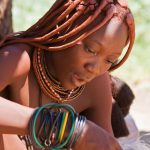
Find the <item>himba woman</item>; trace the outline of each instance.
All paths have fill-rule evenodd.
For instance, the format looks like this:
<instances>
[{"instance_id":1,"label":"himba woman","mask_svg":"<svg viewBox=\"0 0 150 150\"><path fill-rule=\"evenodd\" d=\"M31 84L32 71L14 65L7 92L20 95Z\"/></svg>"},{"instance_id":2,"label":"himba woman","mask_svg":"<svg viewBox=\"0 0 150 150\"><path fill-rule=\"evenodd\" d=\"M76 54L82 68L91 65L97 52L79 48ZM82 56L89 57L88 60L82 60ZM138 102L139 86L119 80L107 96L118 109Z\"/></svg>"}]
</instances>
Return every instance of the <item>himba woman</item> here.
<instances>
[{"instance_id":1,"label":"himba woman","mask_svg":"<svg viewBox=\"0 0 150 150\"><path fill-rule=\"evenodd\" d=\"M1 135L0 140L0 150L31 150L44 149L48 150L57 149L90 150L120 150L121 148L113 136L111 125L111 116L112 98L108 74L107 71L111 71L123 64L130 54L134 40L134 23L132 15L125 0L57 0L47 13L35 24L25 31L14 33L5 37L0 44L0 66L1 70L0 77L0 89L1 93L0 102L0 131ZM129 45L125 54L119 61L119 57L126 45Z\"/></svg>"}]
</instances>

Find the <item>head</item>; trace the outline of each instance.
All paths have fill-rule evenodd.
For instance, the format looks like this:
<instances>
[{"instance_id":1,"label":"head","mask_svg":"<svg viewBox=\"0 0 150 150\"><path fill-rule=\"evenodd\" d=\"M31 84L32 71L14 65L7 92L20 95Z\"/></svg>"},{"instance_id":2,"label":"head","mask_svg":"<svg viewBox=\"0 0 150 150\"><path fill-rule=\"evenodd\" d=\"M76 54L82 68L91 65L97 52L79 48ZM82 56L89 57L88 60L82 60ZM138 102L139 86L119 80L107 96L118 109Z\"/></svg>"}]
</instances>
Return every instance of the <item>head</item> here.
<instances>
[{"instance_id":1,"label":"head","mask_svg":"<svg viewBox=\"0 0 150 150\"><path fill-rule=\"evenodd\" d=\"M120 137L127 136L129 133L128 128L124 119L125 116L129 114L129 112L131 105L132 104L135 97L133 92L132 90L127 83L126 83L118 78L113 76L110 76L111 81L112 93L114 101L113 103L111 119L112 127L115 137L119 138Z\"/></svg>"},{"instance_id":2,"label":"head","mask_svg":"<svg viewBox=\"0 0 150 150\"><path fill-rule=\"evenodd\" d=\"M62 84L65 88L70 89L80 86L90 81L94 78L104 73L109 70L113 70L119 67L127 58L131 50L133 44L134 38L134 22L130 11L127 5L120 0L63 0L57 0L49 11L34 25L26 31L18 33L13 35L13 37L8 37L2 45L18 42L24 42L33 45L34 47L43 49L52 52L50 53L46 53L50 60L49 65L51 68L51 72ZM120 55L128 42L129 42L129 47L125 55L122 60L118 61Z\"/></svg>"},{"instance_id":3,"label":"head","mask_svg":"<svg viewBox=\"0 0 150 150\"><path fill-rule=\"evenodd\" d=\"M109 70L114 63L117 62L125 46L128 36L128 29L125 23L118 19L118 18L115 17L112 19L101 28L96 31L87 37L83 40L77 43L77 44L62 51L53 52L46 56L52 60L50 68L54 68L52 74L62 83L64 87L71 89L84 84L90 81L96 77L104 73Z\"/></svg>"},{"instance_id":4,"label":"head","mask_svg":"<svg viewBox=\"0 0 150 150\"><path fill-rule=\"evenodd\" d=\"M116 104L118 105L124 117L128 114L131 106L135 97L133 92L131 88L127 83L116 77L112 76L111 75L111 80L112 94Z\"/></svg>"}]
</instances>

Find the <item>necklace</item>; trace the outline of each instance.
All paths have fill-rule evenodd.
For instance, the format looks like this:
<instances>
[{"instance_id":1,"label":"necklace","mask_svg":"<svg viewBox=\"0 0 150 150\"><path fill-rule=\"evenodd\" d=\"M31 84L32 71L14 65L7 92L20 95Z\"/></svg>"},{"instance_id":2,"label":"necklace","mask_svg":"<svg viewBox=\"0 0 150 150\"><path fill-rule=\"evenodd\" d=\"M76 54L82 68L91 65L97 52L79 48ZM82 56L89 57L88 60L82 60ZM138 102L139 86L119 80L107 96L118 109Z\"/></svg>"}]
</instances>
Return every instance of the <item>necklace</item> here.
<instances>
[{"instance_id":1,"label":"necklace","mask_svg":"<svg viewBox=\"0 0 150 150\"><path fill-rule=\"evenodd\" d=\"M33 55L33 66L35 74L36 77L41 89L45 95L49 96L48 97L56 102L62 103L66 101L70 101L74 99L79 96L82 92L85 86L84 85L72 90L68 90L63 87L62 86L60 82L58 81L50 74L46 65L44 54L44 50L43 50L39 48L37 49L35 49Z\"/></svg>"}]
</instances>

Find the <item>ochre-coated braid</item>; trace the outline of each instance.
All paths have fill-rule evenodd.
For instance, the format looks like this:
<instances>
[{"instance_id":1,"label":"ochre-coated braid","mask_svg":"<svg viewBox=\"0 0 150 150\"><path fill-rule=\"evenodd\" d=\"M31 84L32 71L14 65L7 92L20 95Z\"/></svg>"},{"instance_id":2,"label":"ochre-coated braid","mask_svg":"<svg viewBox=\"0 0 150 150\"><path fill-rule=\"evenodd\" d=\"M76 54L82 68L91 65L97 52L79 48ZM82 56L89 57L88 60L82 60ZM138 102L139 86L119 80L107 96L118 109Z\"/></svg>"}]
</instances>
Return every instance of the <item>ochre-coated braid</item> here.
<instances>
[{"instance_id":1,"label":"ochre-coated braid","mask_svg":"<svg viewBox=\"0 0 150 150\"><path fill-rule=\"evenodd\" d=\"M99 23L102 25L99 25L92 30L87 31L81 35L79 34L85 27L90 26L92 22L94 22L97 17L105 10L102 9L108 5L113 4L115 4L111 7L109 7L110 10L117 5L119 4L121 8L126 10L126 18L131 15L131 13L126 3L126 1L118 0L102 0L97 3L95 0L96 5L95 10L90 10L94 13L89 13L89 17L81 24L73 29L69 32L66 32L66 34L58 36L59 31L61 34L66 29L82 15L82 13L83 13L87 11L87 5L93 5L93 0L75 0L63 1L57 0L54 5L37 23L27 30L7 37L2 41L1 42L1 46L2 46L14 43L26 43L34 46L35 47L51 51L63 50L64 49L75 45L78 41L82 40L100 28L113 17L113 13L111 17L107 12L108 15L106 15L102 22ZM133 18L130 17L130 26L127 22L127 24L129 28L129 43L130 41L129 47L126 54L120 62L121 63L117 64L110 69L111 71L117 68L124 63L128 56L132 48L134 40L135 29L134 28L134 22ZM75 15L73 15L67 19L67 17L73 10ZM76 40L70 41L69 39L73 37L71 36L76 36ZM65 19L67 21L62 24L58 25L60 21L64 20ZM54 22L49 23L53 18L54 15L56 18ZM84 11L82 12L82 10L77 8L83 8L85 5ZM67 38L68 43L63 42L64 40L65 42ZM52 46L52 43L55 43L55 46ZM64 8L66 9L65 13L61 13L64 12ZM59 11L61 15L57 15L58 13ZM110 13L112 11L106 10ZM57 42L59 42L59 44L57 47ZM120 13L118 12L113 12L116 13ZM56 37L55 39L55 35L57 35ZM51 11L54 10L56 11Z\"/></svg>"},{"instance_id":2,"label":"ochre-coated braid","mask_svg":"<svg viewBox=\"0 0 150 150\"><path fill-rule=\"evenodd\" d=\"M56 17L58 18L52 21L54 22L51 22L51 25L46 28L42 29L44 30L44 35L41 37L33 39L27 39L30 40L32 42L42 42L46 41L54 35L58 33L59 31L63 29L64 28L59 29L58 31L57 27L55 30L51 31L51 30L54 26L55 28L57 24L64 19L66 19L66 13L68 16L70 12L76 7L77 7L77 6L80 2L82 0L77 0L76 2L71 4L66 10L62 12L60 16ZM68 23L67 25L69 25ZM45 34L46 33L48 34Z\"/></svg>"},{"instance_id":3,"label":"ochre-coated braid","mask_svg":"<svg viewBox=\"0 0 150 150\"><path fill-rule=\"evenodd\" d=\"M129 12L126 17L126 22L128 26L129 30L129 41L130 41L127 51L122 59L119 63L114 66L111 67L109 71L112 71L118 68L126 61L128 57L131 52L135 38L135 26L133 17L131 13Z\"/></svg>"},{"instance_id":4,"label":"ochre-coated braid","mask_svg":"<svg viewBox=\"0 0 150 150\"><path fill-rule=\"evenodd\" d=\"M109 9L108 12L106 16L101 23L94 28L89 31L88 31L84 33L80 36L74 40L65 44L61 45L62 46L48 47L40 44L34 43L36 42L40 42L40 40L44 42L45 40L47 41L48 39L46 38L50 38L51 37L60 31L61 30L57 30L57 29L49 33L43 37L39 38L35 38L21 39L17 39L17 42L21 43L24 42L30 43L32 45L39 47L43 49L52 51L56 51L68 48L73 46L78 42L84 39L91 34L100 28L106 23L113 17L113 13L115 13L114 8L111 8L114 6L110 7L110 11ZM102 10L108 3L107 1L103 0L102 3L103 4L98 7L100 8L96 10L98 11L95 11L94 15L90 16L88 20L87 20L88 22L84 22L84 25L79 26L79 31L81 31L84 27L85 29L85 25L88 26L92 21L94 21L101 12ZM78 32L75 32L75 34L78 34ZM60 29L62 30L63 28L61 27ZM89 22L89 24L87 23ZM49 44L51 44L50 42Z\"/></svg>"},{"instance_id":5,"label":"ochre-coated braid","mask_svg":"<svg viewBox=\"0 0 150 150\"><path fill-rule=\"evenodd\" d=\"M69 5L69 3L66 4L58 9L56 10L56 14L52 13L51 15L47 16L49 14L47 13L44 19L42 18L34 25L27 30L29 32L24 32L22 35L22 37L35 37L44 35L45 27L48 24L54 20L54 19L57 15L62 13ZM41 26L37 25L40 24L41 24ZM45 19L47 20L45 23Z\"/></svg>"},{"instance_id":6,"label":"ochre-coated braid","mask_svg":"<svg viewBox=\"0 0 150 150\"><path fill-rule=\"evenodd\" d=\"M96 12L91 16L90 16L85 20L83 20L82 24L78 26L72 30L68 33L62 36L58 37L58 38L51 41L53 44L53 42L57 42L62 40L67 39L72 36L78 33L86 27L95 20L97 16L101 13L102 9L108 4L106 1L102 1L101 5L99 6L98 11L94 11ZM80 5L84 7L83 8L85 7L82 5Z\"/></svg>"}]
</instances>

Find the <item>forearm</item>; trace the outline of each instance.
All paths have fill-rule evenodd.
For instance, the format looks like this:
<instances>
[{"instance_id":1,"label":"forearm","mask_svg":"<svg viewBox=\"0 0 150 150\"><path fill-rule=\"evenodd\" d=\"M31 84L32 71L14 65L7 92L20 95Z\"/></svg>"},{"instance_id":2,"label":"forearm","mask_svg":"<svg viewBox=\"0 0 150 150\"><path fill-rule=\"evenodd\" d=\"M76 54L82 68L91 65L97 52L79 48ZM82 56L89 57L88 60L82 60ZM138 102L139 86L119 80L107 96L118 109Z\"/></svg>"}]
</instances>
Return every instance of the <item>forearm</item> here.
<instances>
[{"instance_id":1,"label":"forearm","mask_svg":"<svg viewBox=\"0 0 150 150\"><path fill-rule=\"evenodd\" d=\"M104 150L122 150L121 146L119 144L115 138L110 134L102 128L101 128L92 122L88 120L87 120L81 136L80 137L78 141L74 147L73 150L79 150L77 149L88 150L86 149L91 150L95 149Z\"/></svg>"},{"instance_id":2,"label":"forearm","mask_svg":"<svg viewBox=\"0 0 150 150\"><path fill-rule=\"evenodd\" d=\"M31 117L34 111L34 109L27 107L21 105L10 101L5 99L1 97L0 98L0 133L11 134L17 134L21 135L28 134L28 124Z\"/></svg>"},{"instance_id":3,"label":"forearm","mask_svg":"<svg viewBox=\"0 0 150 150\"><path fill-rule=\"evenodd\" d=\"M83 150L89 149L89 150L102 148L100 149L115 150L121 150L117 142L114 137L113 137L107 132L103 129L92 122L83 118L79 118L83 116L76 116L74 110L71 106L64 104L55 104L57 103L47 104L39 108L35 111L32 109L8 101L4 99L0 99L0 106L4 108L1 110L0 121L0 125L5 128L2 132L10 133L19 134L28 134L28 124L30 119L30 136L32 140L32 143L40 148L43 148L48 146L59 147L61 148L66 147L73 147L74 150L82 149ZM70 130L69 131L66 137L64 127L68 127L66 131ZM10 113L6 119L4 116L5 113ZM33 112L35 112L34 114L33 116ZM68 125L65 123L69 123ZM59 112L58 110L59 107Z\"/></svg>"}]
</instances>

